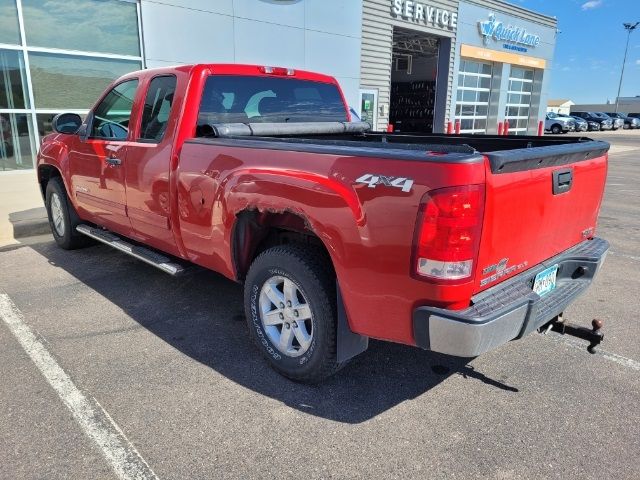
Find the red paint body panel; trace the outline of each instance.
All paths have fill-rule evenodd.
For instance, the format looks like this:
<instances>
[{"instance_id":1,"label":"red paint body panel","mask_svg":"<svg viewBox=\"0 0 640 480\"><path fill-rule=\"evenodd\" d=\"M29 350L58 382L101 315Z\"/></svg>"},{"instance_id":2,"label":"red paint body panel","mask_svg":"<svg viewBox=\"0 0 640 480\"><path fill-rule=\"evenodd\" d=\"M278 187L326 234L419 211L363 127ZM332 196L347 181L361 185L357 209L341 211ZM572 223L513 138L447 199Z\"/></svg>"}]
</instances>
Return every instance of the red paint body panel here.
<instances>
[{"instance_id":1,"label":"red paint body panel","mask_svg":"<svg viewBox=\"0 0 640 480\"><path fill-rule=\"evenodd\" d=\"M218 147L210 145L188 143L183 146L178 177L181 236L191 261L233 278L234 270L231 255L231 232L238 212L248 209L295 212L308 220L311 228L326 246L333 260L352 330L369 336L413 344L411 312L418 305L429 304L443 307L469 299L473 286L471 282L455 286L444 287L412 278L410 274L412 247L420 201L427 191L456 184L484 183L485 173L483 163L468 164L424 163L393 160L393 175L411 177L415 181L413 190L407 193L395 188L383 190L352 184L364 171L386 172L390 170L389 160L363 157L343 157L291 151L277 151L255 148Z\"/></svg>"},{"instance_id":2,"label":"red paint body panel","mask_svg":"<svg viewBox=\"0 0 640 480\"><path fill-rule=\"evenodd\" d=\"M302 217L326 247L334 263L351 330L367 336L414 345L412 313L417 306L430 305L445 308L465 308L473 294L489 286L481 286L482 268L507 257L511 263L527 262L529 267L581 241L583 230L593 235L606 174L606 156L575 164L575 187L565 195L552 196L550 178L553 168L494 175L486 162L448 163L427 151L423 161L265 149L256 142L255 148L187 142L194 137L202 92L208 75L241 75L266 76L257 66L235 65L195 65L134 72L113 83L137 77L139 84L126 142L82 141L75 135L52 134L44 138L37 166L50 165L61 171L71 202L85 220L236 279L232 242L238 213L246 210L292 212ZM429 190L462 185L484 185L486 200L481 243L474 276L458 284L425 281L413 275L412 255L421 201ZM151 78L168 74L177 76L177 86L165 136L159 144L138 142L142 106ZM373 188L355 181L365 173L411 178L414 184L410 191L386 187ZM294 78L336 84L332 77L296 70ZM103 159L111 151L124 161L120 167L107 166Z\"/></svg>"},{"instance_id":3,"label":"red paint body panel","mask_svg":"<svg viewBox=\"0 0 640 480\"><path fill-rule=\"evenodd\" d=\"M486 199L484 221L474 292L484 290L545 260L585 240L594 236L607 174L607 156L572 164L574 182L570 191L557 195L552 194L552 172L561 167L551 167L504 174L491 174L487 165ZM513 270L510 274L481 286L481 280L492 275L482 275L482 270L504 258L508 259L507 267L523 265L523 268Z\"/></svg>"}]
</instances>

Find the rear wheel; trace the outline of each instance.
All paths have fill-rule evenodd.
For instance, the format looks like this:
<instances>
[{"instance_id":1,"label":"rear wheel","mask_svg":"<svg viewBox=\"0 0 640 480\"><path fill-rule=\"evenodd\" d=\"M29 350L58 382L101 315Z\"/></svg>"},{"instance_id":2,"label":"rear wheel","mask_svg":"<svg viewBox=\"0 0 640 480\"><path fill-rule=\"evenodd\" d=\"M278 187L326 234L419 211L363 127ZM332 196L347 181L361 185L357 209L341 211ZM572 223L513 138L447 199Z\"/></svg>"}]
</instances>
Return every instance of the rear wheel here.
<instances>
[{"instance_id":1,"label":"rear wheel","mask_svg":"<svg viewBox=\"0 0 640 480\"><path fill-rule=\"evenodd\" d=\"M64 186L60 178L56 176L47 183L45 199L45 203L51 230L55 241L61 248L70 250L83 247L90 243L89 239L76 231L76 226L81 223L80 219L72 206L68 200Z\"/></svg>"},{"instance_id":2,"label":"rear wheel","mask_svg":"<svg viewBox=\"0 0 640 480\"><path fill-rule=\"evenodd\" d=\"M258 256L250 267L245 284L245 308L249 334L272 367L281 374L293 380L308 383L314 383L329 377L342 366L336 361L336 287L333 272L328 267L330 261L324 252L309 246L288 245L270 248Z\"/></svg>"}]
</instances>

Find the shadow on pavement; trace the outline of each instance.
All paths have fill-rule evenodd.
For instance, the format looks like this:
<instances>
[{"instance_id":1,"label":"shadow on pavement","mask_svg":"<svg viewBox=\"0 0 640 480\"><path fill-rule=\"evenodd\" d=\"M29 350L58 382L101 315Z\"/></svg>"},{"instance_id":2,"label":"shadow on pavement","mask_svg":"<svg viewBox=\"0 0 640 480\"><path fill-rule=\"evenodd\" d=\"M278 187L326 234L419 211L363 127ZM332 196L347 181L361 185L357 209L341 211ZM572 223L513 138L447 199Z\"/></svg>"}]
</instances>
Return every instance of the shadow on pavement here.
<instances>
[{"instance_id":1,"label":"shadow on pavement","mask_svg":"<svg viewBox=\"0 0 640 480\"><path fill-rule=\"evenodd\" d=\"M291 382L270 369L250 341L243 315L242 287L212 272L198 270L176 279L102 245L74 251L62 251L51 241L28 246L48 259L49 263L63 269L122 309L135 321L181 352L239 384L258 393L278 400L291 407L310 414L345 423L358 423L366 421L404 401L416 398L455 374L479 380L494 387L513 392L519 390L487 377L467 364L467 360L438 354L411 347L372 340L368 350L356 358L339 373L322 384L311 386Z\"/></svg>"}]
</instances>

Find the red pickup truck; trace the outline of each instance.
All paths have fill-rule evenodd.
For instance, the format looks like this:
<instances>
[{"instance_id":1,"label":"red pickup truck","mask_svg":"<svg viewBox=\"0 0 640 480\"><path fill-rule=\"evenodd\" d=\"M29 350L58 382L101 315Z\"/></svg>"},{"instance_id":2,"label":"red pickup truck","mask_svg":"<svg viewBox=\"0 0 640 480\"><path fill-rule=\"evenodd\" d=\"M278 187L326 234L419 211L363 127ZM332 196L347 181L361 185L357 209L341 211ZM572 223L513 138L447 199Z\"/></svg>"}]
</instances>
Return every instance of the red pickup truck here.
<instances>
[{"instance_id":1,"label":"red pickup truck","mask_svg":"<svg viewBox=\"0 0 640 480\"><path fill-rule=\"evenodd\" d=\"M54 132L43 139L36 168L55 241L65 250L84 246L90 238L110 245L175 276L191 262L244 284L246 316L250 335L273 367L293 380L311 382L326 378L367 347L369 337L398 342L461 357L473 357L549 324L590 284L608 251L608 243L594 235L606 178L608 143L583 138L511 137L374 133L365 122L353 122L338 83L331 77L287 68L213 64L146 70L125 75L110 86L84 120L74 114L62 114L53 119Z\"/></svg>"}]
</instances>

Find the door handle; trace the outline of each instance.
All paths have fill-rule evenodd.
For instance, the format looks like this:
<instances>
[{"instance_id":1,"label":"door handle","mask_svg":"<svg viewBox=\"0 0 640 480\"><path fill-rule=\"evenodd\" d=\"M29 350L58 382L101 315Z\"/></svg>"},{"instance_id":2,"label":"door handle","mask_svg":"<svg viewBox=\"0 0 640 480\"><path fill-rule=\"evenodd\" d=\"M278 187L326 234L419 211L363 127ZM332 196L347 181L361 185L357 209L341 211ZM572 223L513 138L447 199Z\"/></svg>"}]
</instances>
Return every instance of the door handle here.
<instances>
[{"instance_id":1,"label":"door handle","mask_svg":"<svg viewBox=\"0 0 640 480\"><path fill-rule=\"evenodd\" d=\"M118 158L114 157L108 157L106 160L107 163L112 166L119 166L122 164L122 160Z\"/></svg>"}]
</instances>

